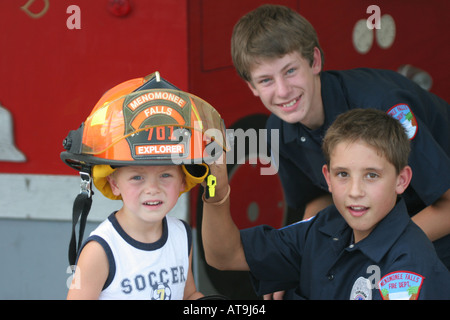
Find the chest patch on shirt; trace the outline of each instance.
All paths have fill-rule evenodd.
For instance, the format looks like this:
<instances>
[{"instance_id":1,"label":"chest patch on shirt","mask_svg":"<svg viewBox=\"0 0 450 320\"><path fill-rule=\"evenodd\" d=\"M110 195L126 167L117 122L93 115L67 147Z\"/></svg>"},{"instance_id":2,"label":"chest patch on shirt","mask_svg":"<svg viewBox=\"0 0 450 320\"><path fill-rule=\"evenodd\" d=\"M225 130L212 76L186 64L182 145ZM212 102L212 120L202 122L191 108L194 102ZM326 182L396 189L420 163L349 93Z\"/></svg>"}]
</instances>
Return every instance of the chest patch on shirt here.
<instances>
[{"instance_id":1,"label":"chest patch on shirt","mask_svg":"<svg viewBox=\"0 0 450 320\"><path fill-rule=\"evenodd\" d=\"M350 296L350 300L371 300L372 298L372 287L371 282L367 279L363 277L359 277L355 282L353 285Z\"/></svg>"},{"instance_id":2,"label":"chest patch on shirt","mask_svg":"<svg viewBox=\"0 0 450 320\"><path fill-rule=\"evenodd\" d=\"M382 296L383 300L417 300L419 296L420 291L424 278L423 276L412 272L404 271L397 271L388 274L381 279L379 283L379 289Z\"/></svg>"},{"instance_id":3,"label":"chest patch on shirt","mask_svg":"<svg viewBox=\"0 0 450 320\"><path fill-rule=\"evenodd\" d=\"M400 122L405 129L406 132L409 139L412 140L415 136L417 132L418 128L417 120L416 119L409 106L405 104L397 104L388 110L387 113Z\"/></svg>"}]
</instances>

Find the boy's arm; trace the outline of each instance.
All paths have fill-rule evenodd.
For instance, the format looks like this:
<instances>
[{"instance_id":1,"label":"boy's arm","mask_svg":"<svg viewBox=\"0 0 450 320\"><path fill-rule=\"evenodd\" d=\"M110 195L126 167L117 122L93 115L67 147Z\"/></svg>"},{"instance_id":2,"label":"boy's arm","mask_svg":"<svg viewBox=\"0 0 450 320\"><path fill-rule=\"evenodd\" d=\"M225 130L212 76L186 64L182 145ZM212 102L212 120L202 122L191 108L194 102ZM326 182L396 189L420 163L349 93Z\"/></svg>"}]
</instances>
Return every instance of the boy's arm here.
<instances>
[{"instance_id":1,"label":"boy's arm","mask_svg":"<svg viewBox=\"0 0 450 320\"><path fill-rule=\"evenodd\" d=\"M83 300L98 299L109 273L109 263L105 252L102 246L97 241L89 241L84 247L80 255L70 288L68 292L67 299L71 300L72 299L76 300L81 299Z\"/></svg>"},{"instance_id":2,"label":"boy's arm","mask_svg":"<svg viewBox=\"0 0 450 320\"><path fill-rule=\"evenodd\" d=\"M306 205L304 214L303 219L308 219L314 216L319 212L328 206L333 204L333 200L331 194L325 194L323 195L318 197L312 200L308 203Z\"/></svg>"},{"instance_id":3,"label":"boy's arm","mask_svg":"<svg viewBox=\"0 0 450 320\"><path fill-rule=\"evenodd\" d=\"M421 211L411 218L411 219L423 230L432 242L446 235L450 234L450 188L434 203Z\"/></svg>"},{"instance_id":4,"label":"boy's arm","mask_svg":"<svg viewBox=\"0 0 450 320\"><path fill-rule=\"evenodd\" d=\"M248 271L249 267L246 260L239 230L234 223L230 214L230 191L228 181L226 162L224 158L218 159L217 163L210 164L210 171L216 178L215 196L208 199L203 198L203 209L202 232L203 246L207 263L212 266L220 270L242 270Z\"/></svg>"},{"instance_id":5,"label":"boy's arm","mask_svg":"<svg viewBox=\"0 0 450 320\"><path fill-rule=\"evenodd\" d=\"M189 268L188 270L186 283L184 291L184 300L195 300L199 299L203 297L203 294L198 291L197 291L195 283L192 272L192 247L189 256Z\"/></svg>"}]
</instances>

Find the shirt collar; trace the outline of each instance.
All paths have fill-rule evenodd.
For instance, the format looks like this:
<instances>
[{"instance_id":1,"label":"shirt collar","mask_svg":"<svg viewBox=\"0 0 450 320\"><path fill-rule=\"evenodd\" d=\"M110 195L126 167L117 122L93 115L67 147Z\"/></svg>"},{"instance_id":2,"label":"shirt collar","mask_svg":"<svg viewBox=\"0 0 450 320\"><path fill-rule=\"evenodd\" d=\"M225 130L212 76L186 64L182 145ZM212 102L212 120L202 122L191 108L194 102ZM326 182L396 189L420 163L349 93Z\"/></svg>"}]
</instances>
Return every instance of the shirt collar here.
<instances>
[{"instance_id":1,"label":"shirt collar","mask_svg":"<svg viewBox=\"0 0 450 320\"><path fill-rule=\"evenodd\" d=\"M379 263L381 260L390 249L400 236L408 224L410 220L404 200L400 199L394 207L384 219L379 222L379 223L368 237L355 244L352 248L345 247L350 250L359 250L374 262ZM333 223L328 223L321 227L320 231L326 234L332 238L341 238L349 227L345 220L340 215L336 208L327 213L331 214L330 220L334 220ZM339 214L339 218L335 216Z\"/></svg>"},{"instance_id":2,"label":"shirt collar","mask_svg":"<svg viewBox=\"0 0 450 320\"><path fill-rule=\"evenodd\" d=\"M292 124L281 120L281 124L283 132L283 142L286 143L294 142L299 135L300 128L303 126L299 123L296 123Z\"/></svg>"},{"instance_id":3,"label":"shirt collar","mask_svg":"<svg viewBox=\"0 0 450 320\"><path fill-rule=\"evenodd\" d=\"M349 110L349 104L346 97L346 91L345 87L341 81L336 71L330 71L326 72L321 72L321 93L322 101L324 109L325 119L324 125L328 128L338 115L345 112Z\"/></svg>"},{"instance_id":4,"label":"shirt collar","mask_svg":"<svg viewBox=\"0 0 450 320\"><path fill-rule=\"evenodd\" d=\"M358 249L372 260L379 263L381 260L401 235L411 220L407 212L406 204L403 199L400 199L391 211L375 228L368 237L355 244L354 248Z\"/></svg>"},{"instance_id":5,"label":"shirt collar","mask_svg":"<svg viewBox=\"0 0 450 320\"><path fill-rule=\"evenodd\" d=\"M344 93L344 89L338 77L332 72L322 72L320 76L321 84L321 94L325 117L323 126L326 130L339 114L343 113L349 109L347 100ZM302 124L298 123L291 124L280 120L283 131L283 139L284 143L288 143L292 142L300 135L302 131L307 131L305 127Z\"/></svg>"}]
</instances>

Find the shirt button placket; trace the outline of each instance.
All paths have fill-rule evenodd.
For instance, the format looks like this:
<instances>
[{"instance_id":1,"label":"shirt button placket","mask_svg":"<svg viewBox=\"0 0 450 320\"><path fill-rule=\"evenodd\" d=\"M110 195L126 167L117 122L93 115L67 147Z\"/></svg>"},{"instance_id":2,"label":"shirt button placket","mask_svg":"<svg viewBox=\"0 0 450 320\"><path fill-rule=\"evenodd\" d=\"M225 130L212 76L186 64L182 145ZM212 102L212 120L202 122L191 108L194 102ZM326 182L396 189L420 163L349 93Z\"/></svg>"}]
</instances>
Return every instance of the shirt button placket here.
<instances>
[{"instance_id":1,"label":"shirt button placket","mask_svg":"<svg viewBox=\"0 0 450 320\"><path fill-rule=\"evenodd\" d=\"M330 280L330 281L334 279L335 276L333 271L331 270L327 275L328 280ZM334 243L337 243L339 240L339 238L337 237L333 237L332 239Z\"/></svg>"}]
</instances>

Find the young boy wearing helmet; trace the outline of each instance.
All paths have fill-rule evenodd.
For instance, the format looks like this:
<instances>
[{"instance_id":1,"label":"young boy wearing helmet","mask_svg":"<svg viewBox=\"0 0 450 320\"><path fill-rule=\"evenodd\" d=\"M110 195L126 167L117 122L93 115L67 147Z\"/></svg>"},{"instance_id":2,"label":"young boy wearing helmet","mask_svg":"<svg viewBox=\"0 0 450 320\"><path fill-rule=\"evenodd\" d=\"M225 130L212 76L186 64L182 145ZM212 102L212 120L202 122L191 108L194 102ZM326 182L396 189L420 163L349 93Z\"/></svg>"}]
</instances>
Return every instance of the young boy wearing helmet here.
<instances>
[{"instance_id":1,"label":"young boy wearing helmet","mask_svg":"<svg viewBox=\"0 0 450 320\"><path fill-rule=\"evenodd\" d=\"M101 193L108 198L123 201L122 209L113 213L93 231L80 248L69 251L69 260L73 264L74 251L77 258L72 284L67 299L147 299L160 300L197 299L204 296L196 289L192 273L192 240L190 227L183 221L168 215L177 202L180 195L205 179L209 169L204 163L206 144L220 143L220 139L205 138L205 132L208 128L224 129L217 110L199 98L181 91L163 79L157 73L148 77L127 81L113 88L102 97L90 115L78 130L71 132L64 142L66 150L60 156L68 165L80 171L82 177L91 176L94 184ZM74 208L83 208L87 216L89 194L80 205L75 201Z\"/></svg>"}]
</instances>

